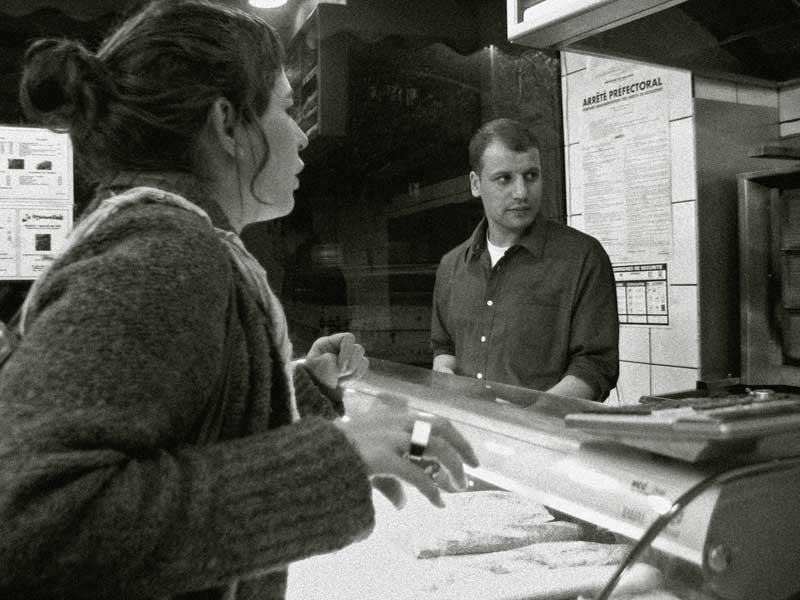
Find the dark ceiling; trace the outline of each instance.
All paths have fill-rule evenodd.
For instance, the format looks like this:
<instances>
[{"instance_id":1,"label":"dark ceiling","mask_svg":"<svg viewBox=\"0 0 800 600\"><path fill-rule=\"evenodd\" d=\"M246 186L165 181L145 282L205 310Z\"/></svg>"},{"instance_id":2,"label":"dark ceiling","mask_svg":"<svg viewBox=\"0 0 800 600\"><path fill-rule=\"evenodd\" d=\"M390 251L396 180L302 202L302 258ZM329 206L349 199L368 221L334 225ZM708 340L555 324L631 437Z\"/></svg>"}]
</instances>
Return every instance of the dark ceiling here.
<instances>
[{"instance_id":1,"label":"dark ceiling","mask_svg":"<svg viewBox=\"0 0 800 600\"><path fill-rule=\"evenodd\" d=\"M674 7L605 32L594 35L574 45L577 48L626 56L688 69L703 74L730 74L775 82L786 82L800 78L800 0L689 0Z\"/></svg>"}]
</instances>

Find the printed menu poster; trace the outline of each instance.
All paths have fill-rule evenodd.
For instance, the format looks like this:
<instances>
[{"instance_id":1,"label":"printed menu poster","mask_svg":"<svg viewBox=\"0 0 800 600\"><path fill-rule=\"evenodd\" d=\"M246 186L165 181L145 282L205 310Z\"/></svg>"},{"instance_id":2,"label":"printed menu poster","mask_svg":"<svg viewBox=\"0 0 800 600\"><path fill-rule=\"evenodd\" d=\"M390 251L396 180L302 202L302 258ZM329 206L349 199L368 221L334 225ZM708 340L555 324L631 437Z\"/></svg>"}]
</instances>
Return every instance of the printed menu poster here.
<instances>
[{"instance_id":1,"label":"printed menu poster","mask_svg":"<svg viewBox=\"0 0 800 600\"><path fill-rule=\"evenodd\" d=\"M72 147L68 135L41 128L27 127L0 126L0 280L14 280L35 279L52 261L72 228L74 195Z\"/></svg>"},{"instance_id":2,"label":"printed menu poster","mask_svg":"<svg viewBox=\"0 0 800 600\"><path fill-rule=\"evenodd\" d=\"M647 263L668 260L671 250L672 227L671 207L669 113L667 79L663 69L643 64L611 61L591 56L587 61L585 94L582 99L581 114L584 131L582 146L583 162L584 227L586 232L595 237L602 243L613 263Z\"/></svg>"}]
</instances>

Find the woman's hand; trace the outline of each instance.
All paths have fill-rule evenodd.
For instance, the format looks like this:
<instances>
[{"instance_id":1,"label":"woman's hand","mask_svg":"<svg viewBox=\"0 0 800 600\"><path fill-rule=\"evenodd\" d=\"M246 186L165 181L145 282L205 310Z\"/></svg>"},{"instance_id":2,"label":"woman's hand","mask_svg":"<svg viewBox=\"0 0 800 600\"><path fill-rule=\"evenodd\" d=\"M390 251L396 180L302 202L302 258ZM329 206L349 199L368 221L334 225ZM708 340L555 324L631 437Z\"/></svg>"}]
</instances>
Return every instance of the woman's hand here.
<instances>
[{"instance_id":1,"label":"woman's hand","mask_svg":"<svg viewBox=\"0 0 800 600\"><path fill-rule=\"evenodd\" d=\"M314 342L305 358L304 365L320 383L334 389L343 381L357 379L361 377L367 372L369 363L364 354L364 347L355 341L355 336L351 333L345 332L319 338Z\"/></svg>"},{"instance_id":2,"label":"woman's hand","mask_svg":"<svg viewBox=\"0 0 800 600\"><path fill-rule=\"evenodd\" d=\"M365 411L342 419L336 423L359 453L366 464L374 487L380 491L399 509L406 503L400 481L404 481L415 487L433 504L440 507L444 506L437 484L423 466L414 463L408 458L411 441L411 434L416 420L423 420L431 423L431 432L422 456L427 463L433 461L438 464L437 478L445 489L464 490L467 486L463 465L478 466L477 456L470 445L447 419L431 415L422 415L406 409L399 410L378 406Z\"/></svg>"}]
</instances>

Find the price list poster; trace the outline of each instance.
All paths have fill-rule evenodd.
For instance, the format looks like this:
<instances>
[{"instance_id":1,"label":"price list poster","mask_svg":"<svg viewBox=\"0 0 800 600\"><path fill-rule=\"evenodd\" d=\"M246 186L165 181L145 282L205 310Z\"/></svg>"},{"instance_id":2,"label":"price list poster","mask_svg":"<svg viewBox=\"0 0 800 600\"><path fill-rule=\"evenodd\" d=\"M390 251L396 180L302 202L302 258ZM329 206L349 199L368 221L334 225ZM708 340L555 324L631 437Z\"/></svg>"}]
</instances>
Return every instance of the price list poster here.
<instances>
[{"instance_id":1,"label":"price list poster","mask_svg":"<svg viewBox=\"0 0 800 600\"><path fill-rule=\"evenodd\" d=\"M74 201L72 146L68 135L41 128L16 126L0 126L0 280L35 280L53 260L72 228Z\"/></svg>"}]
</instances>

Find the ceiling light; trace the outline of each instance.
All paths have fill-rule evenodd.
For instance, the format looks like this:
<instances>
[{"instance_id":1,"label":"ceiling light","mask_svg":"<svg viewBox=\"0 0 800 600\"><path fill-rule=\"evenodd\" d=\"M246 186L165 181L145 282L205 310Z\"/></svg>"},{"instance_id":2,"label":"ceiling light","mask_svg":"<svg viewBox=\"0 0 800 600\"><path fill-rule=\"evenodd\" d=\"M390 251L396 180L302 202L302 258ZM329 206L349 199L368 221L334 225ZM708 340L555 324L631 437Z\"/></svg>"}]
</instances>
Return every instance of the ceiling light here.
<instances>
[{"instance_id":1,"label":"ceiling light","mask_svg":"<svg viewBox=\"0 0 800 600\"><path fill-rule=\"evenodd\" d=\"M254 7L259 8L276 8L285 5L287 2L287 0L249 0L249 4Z\"/></svg>"}]
</instances>

